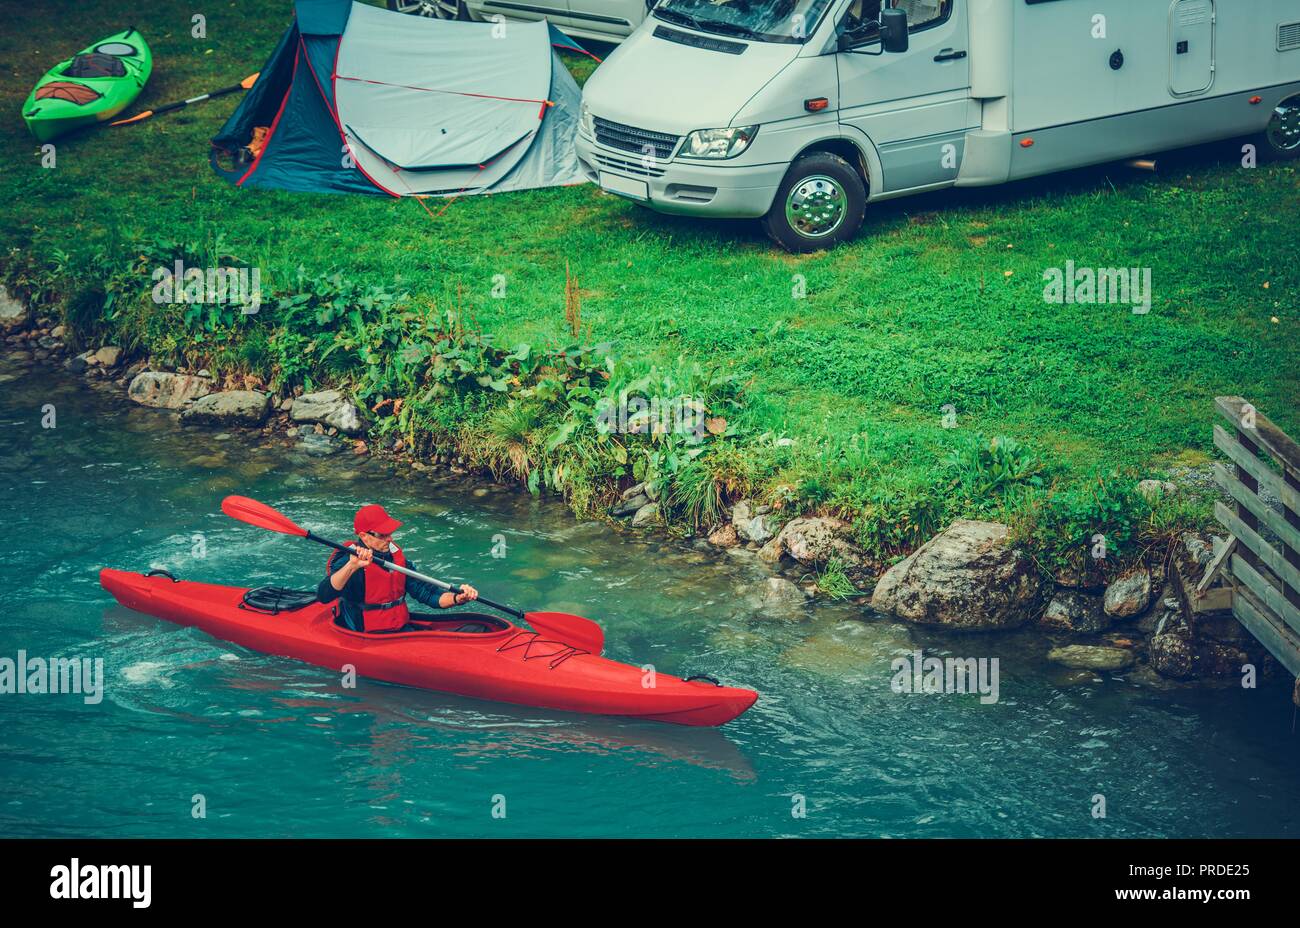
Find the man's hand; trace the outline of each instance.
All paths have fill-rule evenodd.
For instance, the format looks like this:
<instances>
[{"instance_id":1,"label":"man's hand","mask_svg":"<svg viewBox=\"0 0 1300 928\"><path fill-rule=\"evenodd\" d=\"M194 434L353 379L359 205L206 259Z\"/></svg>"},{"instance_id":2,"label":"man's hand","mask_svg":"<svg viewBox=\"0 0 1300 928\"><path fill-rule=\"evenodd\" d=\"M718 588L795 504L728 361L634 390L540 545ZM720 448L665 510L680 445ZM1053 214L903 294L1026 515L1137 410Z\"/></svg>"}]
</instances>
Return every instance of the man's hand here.
<instances>
[{"instance_id":1,"label":"man's hand","mask_svg":"<svg viewBox=\"0 0 1300 928\"><path fill-rule=\"evenodd\" d=\"M461 584L459 592L453 593L449 591L442 594L439 598L439 606L442 608L450 608L457 605L461 605L474 600L478 598L478 590L467 584Z\"/></svg>"},{"instance_id":2,"label":"man's hand","mask_svg":"<svg viewBox=\"0 0 1300 928\"><path fill-rule=\"evenodd\" d=\"M359 549L350 549L348 561L330 576L330 584L336 590L342 592L350 579L358 570L362 570L372 563L373 553L367 546Z\"/></svg>"},{"instance_id":3,"label":"man's hand","mask_svg":"<svg viewBox=\"0 0 1300 928\"><path fill-rule=\"evenodd\" d=\"M347 567L350 574L359 569L363 569L371 564L373 560L373 551L368 547L362 547L349 557Z\"/></svg>"}]
</instances>

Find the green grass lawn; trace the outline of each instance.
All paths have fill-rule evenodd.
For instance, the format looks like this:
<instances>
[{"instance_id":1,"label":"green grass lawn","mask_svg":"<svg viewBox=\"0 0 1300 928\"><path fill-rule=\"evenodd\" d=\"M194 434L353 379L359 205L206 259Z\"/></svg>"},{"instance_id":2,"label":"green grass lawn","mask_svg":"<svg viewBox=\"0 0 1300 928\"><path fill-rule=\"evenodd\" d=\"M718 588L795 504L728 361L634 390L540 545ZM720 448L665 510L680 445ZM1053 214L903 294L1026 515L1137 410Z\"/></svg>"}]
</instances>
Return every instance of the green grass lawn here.
<instances>
[{"instance_id":1,"label":"green grass lawn","mask_svg":"<svg viewBox=\"0 0 1300 928\"><path fill-rule=\"evenodd\" d=\"M734 371L744 384L746 432L794 437L803 454L773 462L757 477L761 488L792 481L833 484L805 494L804 507L836 500L847 515L865 501L930 483L960 435L1010 436L1044 462L1048 476L1066 482L1116 468L1143 474L1210 453L1214 396L1241 393L1292 434L1300 433L1300 326L1295 297L1300 281L1297 167L1241 168L1232 142L1163 158L1159 177L1114 165L986 190L948 192L872 206L861 239L832 252L796 258L774 249L756 224L661 217L587 186L457 200L433 218L414 200L236 190L209 171L207 142L238 103L232 96L124 129L103 129L59 142L57 169L46 170L18 115L25 93L50 64L105 34L134 23L153 45L156 71L137 105L157 105L235 82L259 68L291 17L288 1L207 6L207 39L190 38L191 6L172 2L57 2L11 7L0 45L5 80L0 222L7 245L40 264L58 249L76 256L136 239L216 240L263 271L264 285L288 282L300 265L313 275L337 268L354 280L410 291L416 302L458 307L501 344L565 337L565 267L579 280L583 323L591 341L613 341L619 354L668 361L683 356ZM1050 305L1043 300L1043 271L1070 261L1081 267L1146 267L1153 272L1154 303L1146 316L1120 306ZM565 56L581 80L592 68L587 59ZM943 406L955 408L957 430L942 429ZM505 275L505 299L491 296L497 275ZM856 497L840 485L861 481ZM959 502L945 516L972 508Z\"/></svg>"}]
</instances>

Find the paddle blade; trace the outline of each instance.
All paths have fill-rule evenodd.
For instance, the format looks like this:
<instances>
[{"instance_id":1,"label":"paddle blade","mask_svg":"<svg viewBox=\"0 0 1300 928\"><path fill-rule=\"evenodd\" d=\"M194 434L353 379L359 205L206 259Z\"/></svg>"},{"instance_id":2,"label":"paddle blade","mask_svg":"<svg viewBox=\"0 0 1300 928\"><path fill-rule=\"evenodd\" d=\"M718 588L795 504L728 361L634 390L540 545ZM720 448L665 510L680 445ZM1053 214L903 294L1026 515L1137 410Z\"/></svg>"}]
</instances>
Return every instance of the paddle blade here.
<instances>
[{"instance_id":1,"label":"paddle blade","mask_svg":"<svg viewBox=\"0 0 1300 928\"><path fill-rule=\"evenodd\" d=\"M552 637L572 646L600 655L603 649L604 639L603 630L593 621L579 616L557 612L529 612L524 615L525 621L537 631L547 636Z\"/></svg>"},{"instance_id":2,"label":"paddle blade","mask_svg":"<svg viewBox=\"0 0 1300 928\"><path fill-rule=\"evenodd\" d=\"M244 89L250 89L259 77L260 71L247 77L242 81L241 81L239 86Z\"/></svg>"},{"instance_id":3,"label":"paddle blade","mask_svg":"<svg viewBox=\"0 0 1300 928\"><path fill-rule=\"evenodd\" d=\"M276 510L260 502L244 496L232 495L223 499L221 506L223 513L240 521L275 532L302 537L307 536L308 531L294 523Z\"/></svg>"},{"instance_id":4,"label":"paddle blade","mask_svg":"<svg viewBox=\"0 0 1300 928\"><path fill-rule=\"evenodd\" d=\"M131 117L111 122L109 126L119 126L126 125L146 119L154 114L154 110L147 110L143 112Z\"/></svg>"}]
</instances>

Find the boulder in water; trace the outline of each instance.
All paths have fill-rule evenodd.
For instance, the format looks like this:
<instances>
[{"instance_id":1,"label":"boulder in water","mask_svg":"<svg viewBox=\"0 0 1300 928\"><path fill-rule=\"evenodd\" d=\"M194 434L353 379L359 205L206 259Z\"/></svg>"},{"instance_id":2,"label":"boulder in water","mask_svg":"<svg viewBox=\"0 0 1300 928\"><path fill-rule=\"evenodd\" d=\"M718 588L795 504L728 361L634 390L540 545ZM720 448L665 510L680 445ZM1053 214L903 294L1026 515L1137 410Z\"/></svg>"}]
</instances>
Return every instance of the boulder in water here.
<instances>
[{"instance_id":1,"label":"boulder in water","mask_svg":"<svg viewBox=\"0 0 1300 928\"><path fill-rule=\"evenodd\" d=\"M1115 671L1129 668L1136 663L1136 657L1131 651L1123 648L1082 645L1072 645L1050 650L1047 655L1048 660L1070 668L1099 671Z\"/></svg>"}]
</instances>

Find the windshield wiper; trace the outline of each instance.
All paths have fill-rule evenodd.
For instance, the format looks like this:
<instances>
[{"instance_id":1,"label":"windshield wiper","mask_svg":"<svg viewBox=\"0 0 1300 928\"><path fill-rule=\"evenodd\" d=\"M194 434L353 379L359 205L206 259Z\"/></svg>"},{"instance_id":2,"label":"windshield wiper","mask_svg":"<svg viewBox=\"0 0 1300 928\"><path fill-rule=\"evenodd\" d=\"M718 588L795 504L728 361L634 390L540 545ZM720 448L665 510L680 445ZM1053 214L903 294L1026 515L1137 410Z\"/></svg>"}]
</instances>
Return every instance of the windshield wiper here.
<instances>
[{"instance_id":1,"label":"windshield wiper","mask_svg":"<svg viewBox=\"0 0 1300 928\"><path fill-rule=\"evenodd\" d=\"M655 16L672 22L676 22L680 25L684 25L702 32L707 31L703 29L699 21L691 15L670 9L662 9L656 8L653 12Z\"/></svg>"},{"instance_id":2,"label":"windshield wiper","mask_svg":"<svg viewBox=\"0 0 1300 928\"><path fill-rule=\"evenodd\" d=\"M768 34L760 32L742 25L720 21L709 20L704 23L707 27L707 31L710 31L758 40L765 40L771 38Z\"/></svg>"}]
</instances>

